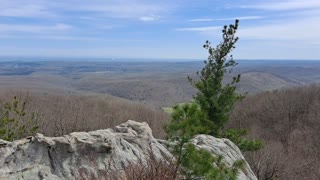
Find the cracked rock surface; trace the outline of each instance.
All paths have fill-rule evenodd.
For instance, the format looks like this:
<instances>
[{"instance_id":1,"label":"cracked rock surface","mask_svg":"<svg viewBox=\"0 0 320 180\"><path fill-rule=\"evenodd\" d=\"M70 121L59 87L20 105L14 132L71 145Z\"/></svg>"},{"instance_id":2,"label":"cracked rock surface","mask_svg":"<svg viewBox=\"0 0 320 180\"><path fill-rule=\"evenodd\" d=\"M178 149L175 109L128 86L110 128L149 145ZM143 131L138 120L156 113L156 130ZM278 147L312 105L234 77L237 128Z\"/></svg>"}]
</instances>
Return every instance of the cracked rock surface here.
<instances>
[{"instance_id":1,"label":"cracked rock surface","mask_svg":"<svg viewBox=\"0 0 320 180\"><path fill-rule=\"evenodd\" d=\"M99 130L90 132L76 132L60 137L46 137L41 134L12 142L0 140L0 180L22 179L29 180L45 179L50 180L81 179L85 177L92 179L106 179L106 170L121 170L130 162L134 163L140 160L145 160L148 156L151 149L156 158L163 159L172 159L173 157L163 144L163 140L159 141L153 137L152 132L147 123L141 123L130 120L112 129ZM212 154L221 155L224 157L227 164L232 164L235 160L244 159L240 151L231 141L224 139L218 139L211 136L201 135L195 137L192 141L196 146L209 150ZM256 179L247 162L239 174L238 179Z\"/></svg>"}]
</instances>

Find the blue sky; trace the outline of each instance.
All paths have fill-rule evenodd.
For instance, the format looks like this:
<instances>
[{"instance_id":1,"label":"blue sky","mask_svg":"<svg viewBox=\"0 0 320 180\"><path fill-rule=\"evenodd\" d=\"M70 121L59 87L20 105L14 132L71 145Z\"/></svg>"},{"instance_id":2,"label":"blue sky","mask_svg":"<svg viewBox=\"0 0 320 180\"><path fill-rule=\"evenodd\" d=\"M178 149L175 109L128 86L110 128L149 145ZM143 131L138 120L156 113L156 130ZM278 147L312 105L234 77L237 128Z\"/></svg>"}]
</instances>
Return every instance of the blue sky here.
<instances>
[{"instance_id":1,"label":"blue sky","mask_svg":"<svg viewBox=\"0 0 320 180\"><path fill-rule=\"evenodd\" d=\"M36 56L93 57L159 58L200 59L206 59L207 52L201 47L205 41L209 40L216 45L221 39L221 30L223 25L233 23L236 18L241 19L238 34L240 39L236 49L233 53L234 57L240 59L320 59L320 0L182 0L79 0L0 0L0 56Z\"/></svg>"}]
</instances>

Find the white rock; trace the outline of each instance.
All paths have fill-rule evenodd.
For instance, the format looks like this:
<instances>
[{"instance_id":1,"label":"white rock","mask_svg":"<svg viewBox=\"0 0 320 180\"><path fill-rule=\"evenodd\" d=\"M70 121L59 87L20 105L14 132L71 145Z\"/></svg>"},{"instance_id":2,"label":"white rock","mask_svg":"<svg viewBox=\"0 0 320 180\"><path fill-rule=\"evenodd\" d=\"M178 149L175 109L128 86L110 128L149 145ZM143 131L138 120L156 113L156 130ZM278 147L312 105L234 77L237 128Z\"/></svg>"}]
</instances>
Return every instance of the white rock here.
<instances>
[{"instance_id":1,"label":"white rock","mask_svg":"<svg viewBox=\"0 0 320 180\"><path fill-rule=\"evenodd\" d=\"M204 135L198 135L193 138L191 142L197 147L201 149L204 149L208 151L212 154L218 156L222 156L225 164L230 167L234 164L235 161L239 160L243 160L244 162L244 166L239 172L238 179L241 180L257 180L256 176L255 175L251 169L249 165L245 160L239 148L232 142L228 139L221 138L221 139L213 137L214 136Z\"/></svg>"},{"instance_id":2,"label":"white rock","mask_svg":"<svg viewBox=\"0 0 320 180\"><path fill-rule=\"evenodd\" d=\"M106 170L121 170L130 162L134 163L141 159L143 162L148 156L151 148L155 156L160 159L172 159L173 157L163 144L166 144L162 139L160 144L157 139L152 136L152 132L147 123L141 123L130 120L112 129L99 130L90 132L75 132L62 137L46 137L39 133L35 137L27 138L11 142L0 140L0 180L22 179L31 180L44 179L48 180L67 179L102 179L107 177L101 172L106 172ZM227 163L232 164L235 160L244 159L238 148L228 140L224 139L218 139L210 136L200 135L194 138L193 141L198 147L206 149L215 154L224 156ZM239 179L256 179L248 164L239 175Z\"/></svg>"}]
</instances>

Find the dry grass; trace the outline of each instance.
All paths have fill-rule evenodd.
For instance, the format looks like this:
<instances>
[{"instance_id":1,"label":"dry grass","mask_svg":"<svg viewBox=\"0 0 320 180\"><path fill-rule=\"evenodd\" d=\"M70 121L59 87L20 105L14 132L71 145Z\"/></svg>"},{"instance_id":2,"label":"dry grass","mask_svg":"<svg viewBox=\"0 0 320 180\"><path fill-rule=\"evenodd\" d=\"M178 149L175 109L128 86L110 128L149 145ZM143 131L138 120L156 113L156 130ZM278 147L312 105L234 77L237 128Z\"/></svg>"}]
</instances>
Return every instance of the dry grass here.
<instances>
[{"instance_id":1,"label":"dry grass","mask_svg":"<svg viewBox=\"0 0 320 180\"><path fill-rule=\"evenodd\" d=\"M179 176L177 170L176 172L177 166L177 164L173 161L168 161L160 159L157 159L151 149L150 149L148 158L144 161L140 158L137 163L129 163L129 165L125 168L123 172L124 172L121 179L132 180L173 180L178 179Z\"/></svg>"},{"instance_id":2,"label":"dry grass","mask_svg":"<svg viewBox=\"0 0 320 180\"><path fill-rule=\"evenodd\" d=\"M97 179L106 180L176 180L181 179L178 172L176 171L177 167L177 163L172 160L160 159L156 158L155 154L153 153L152 149L150 149L146 158L146 159L139 158L136 162L130 162L122 169L115 170L111 169L113 161L109 158L109 168L101 170L97 166L97 162L94 161L95 157L91 161L91 167L95 167L92 169L87 169L83 167L79 169L76 179L83 180L93 180Z\"/></svg>"},{"instance_id":3,"label":"dry grass","mask_svg":"<svg viewBox=\"0 0 320 180\"><path fill-rule=\"evenodd\" d=\"M169 116L160 109L156 109L111 96L105 96L101 95L97 96L78 96L56 95L47 95L36 93L31 93L19 91L5 91L0 93L0 102L11 101L13 96L18 96L21 100L25 100L27 103L27 112L34 112L38 114L40 125L39 132L49 136L60 136L77 131L88 131L100 129L110 128L115 126L130 119L133 120L143 122L147 122L152 129L155 137L160 138L164 138L163 126Z\"/></svg>"}]
</instances>

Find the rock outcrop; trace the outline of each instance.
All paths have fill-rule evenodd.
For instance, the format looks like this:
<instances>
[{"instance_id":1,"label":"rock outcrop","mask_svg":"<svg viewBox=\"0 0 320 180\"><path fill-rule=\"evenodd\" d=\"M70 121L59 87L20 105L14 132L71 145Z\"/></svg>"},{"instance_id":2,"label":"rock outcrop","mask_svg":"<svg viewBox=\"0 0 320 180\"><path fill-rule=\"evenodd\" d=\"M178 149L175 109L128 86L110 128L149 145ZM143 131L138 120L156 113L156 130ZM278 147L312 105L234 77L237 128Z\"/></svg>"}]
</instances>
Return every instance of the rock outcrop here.
<instances>
[{"instance_id":1,"label":"rock outcrop","mask_svg":"<svg viewBox=\"0 0 320 180\"><path fill-rule=\"evenodd\" d=\"M196 146L201 149L204 149L215 155L220 156L222 156L225 164L229 166L229 167L233 165L235 161L240 160L245 160L239 148L232 142L228 139L220 138L216 138L212 136L206 135L197 135L192 139L192 143ZM239 172L238 179L244 180L248 179L252 180L257 179L255 175L246 161L244 161L244 165L243 169Z\"/></svg>"},{"instance_id":2,"label":"rock outcrop","mask_svg":"<svg viewBox=\"0 0 320 180\"><path fill-rule=\"evenodd\" d=\"M81 179L81 177L87 177L91 179L102 179L105 175L106 170L120 170L127 166L130 162L132 163L145 160L148 157L151 149L156 159L172 159L173 157L163 144L153 137L152 132L147 123L141 123L130 120L112 129L99 130L90 132L75 132L62 137L46 137L41 134L12 142L0 140L0 180L21 179L44 179L48 180L65 179ZM204 148L214 154L223 156L227 165L231 165L236 160L244 159L239 149L230 141L226 139L218 139L211 136L199 135L191 141L200 148ZM244 167L239 174L239 179L256 179L252 171L246 162Z\"/></svg>"}]
</instances>

